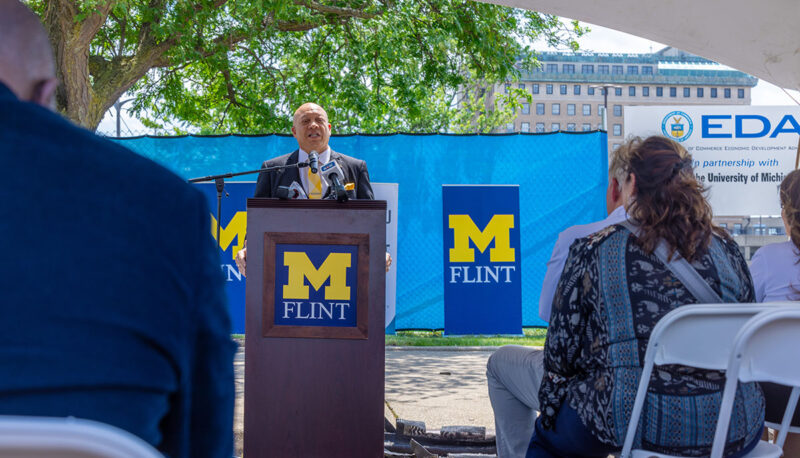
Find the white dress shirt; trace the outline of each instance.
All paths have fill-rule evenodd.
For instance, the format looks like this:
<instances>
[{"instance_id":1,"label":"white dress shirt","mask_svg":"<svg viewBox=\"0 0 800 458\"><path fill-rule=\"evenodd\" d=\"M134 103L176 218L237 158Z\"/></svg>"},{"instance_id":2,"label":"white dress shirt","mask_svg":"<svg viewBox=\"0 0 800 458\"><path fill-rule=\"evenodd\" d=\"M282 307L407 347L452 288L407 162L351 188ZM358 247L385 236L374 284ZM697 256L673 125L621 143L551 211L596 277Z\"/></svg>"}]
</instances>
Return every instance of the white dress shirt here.
<instances>
[{"instance_id":1,"label":"white dress shirt","mask_svg":"<svg viewBox=\"0 0 800 458\"><path fill-rule=\"evenodd\" d=\"M757 250L751 261L750 269L755 289L756 302L762 302L796 300L800 299L800 268L798 250L791 241L762 246Z\"/></svg>"},{"instance_id":2,"label":"white dress shirt","mask_svg":"<svg viewBox=\"0 0 800 458\"><path fill-rule=\"evenodd\" d=\"M570 246L576 239L585 237L609 226L620 223L627 219L627 214L623 206L619 206L603 220L587 224L571 226L560 233L550 259L547 263L547 270L544 278L539 301L539 315L544 321L549 322L555 293L568 255Z\"/></svg>"},{"instance_id":3,"label":"white dress shirt","mask_svg":"<svg viewBox=\"0 0 800 458\"><path fill-rule=\"evenodd\" d=\"M303 188L306 192L306 196L310 194L309 185L308 173L309 168L301 168L299 173ZM330 161L331 153L330 146L324 151L319 154L318 163L320 168ZM299 148L299 153L298 162L308 162L308 153L301 148ZM325 196L328 188L328 185L325 179L320 174L321 184L321 196Z\"/></svg>"}]
</instances>

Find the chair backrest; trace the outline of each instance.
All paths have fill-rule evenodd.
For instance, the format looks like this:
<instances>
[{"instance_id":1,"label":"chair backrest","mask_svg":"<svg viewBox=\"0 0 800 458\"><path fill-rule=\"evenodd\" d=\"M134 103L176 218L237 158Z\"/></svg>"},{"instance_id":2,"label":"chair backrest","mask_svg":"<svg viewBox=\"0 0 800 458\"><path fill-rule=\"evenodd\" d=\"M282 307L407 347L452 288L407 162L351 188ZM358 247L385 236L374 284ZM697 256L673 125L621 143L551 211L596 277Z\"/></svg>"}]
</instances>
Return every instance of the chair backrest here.
<instances>
[{"instance_id":1,"label":"chair backrest","mask_svg":"<svg viewBox=\"0 0 800 458\"><path fill-rule=\"evenodd\" d=\"M739 358L739 380L744 382L755 381L763 381L777 383L790 386L800 386L800 365L797 361L794 351L800 348L800 304L794 304L789 306L762 312L752 319L740 330L733 352L732 357Z\"/></svg>"},{"instance_id":2,"label":"chair backrest","mask_svg":"<svg viewBox=\"0 0 800 458\"><path fill-rule=\"evenodd\" d=\"M124 430L102 423L69 417L65 418L10 416L0 416L0 456L11 456L19 458L56 458L164 458L160 453L143 440Z\"/></svg>"},{"instance_id":3,"label":"chair backrest","mask_svg":"<svg viewBox=\"0 0 800 458\"><path fill-rule=\"evenodd\" d=\"M756 314L787 303L742 304L723 303L721 304L699 304L682 306L670 312L659 320L651 334L645 359L651 359L655 365L676 364L701 368L722 370L727 368L734 341L741 327Z\"/></svg>"}]
</instances>

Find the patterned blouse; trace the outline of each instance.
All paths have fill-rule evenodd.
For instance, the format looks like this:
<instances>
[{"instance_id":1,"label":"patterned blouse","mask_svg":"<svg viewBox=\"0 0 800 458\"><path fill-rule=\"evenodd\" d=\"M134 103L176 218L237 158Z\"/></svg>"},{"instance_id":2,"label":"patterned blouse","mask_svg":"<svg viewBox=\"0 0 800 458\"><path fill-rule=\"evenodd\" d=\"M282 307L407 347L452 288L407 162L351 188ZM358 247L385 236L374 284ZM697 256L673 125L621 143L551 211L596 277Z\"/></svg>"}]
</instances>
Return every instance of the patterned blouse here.
<instances>
[{"instance_id":1,"label":"patterned blouse","mask_svg":"<svg viewBox=\"0 0 800 458\"><path fill-rule=\"evenodd\" d=\"M544 428L553 428L559 408L565 402L575 409L590 432L602 442L622 447L636 394L649 336L657 321L670 311L682 305L698 302L654 254L648 255L635 243L635 236L623 226L614 225L573 243L554 298L553 311L545 346L545 375L539 394ZM725 379L724 373L668 364L654 369L634 445L657 452L687 456L709 456ZM746 264L735 242L714 236L709 249L692 264L725 302L754 302L753 284ZM761 433L764 419L764 399L760 388L756 382L738 385L725 455L736 453Z\"/></svg>"}]
</instances>

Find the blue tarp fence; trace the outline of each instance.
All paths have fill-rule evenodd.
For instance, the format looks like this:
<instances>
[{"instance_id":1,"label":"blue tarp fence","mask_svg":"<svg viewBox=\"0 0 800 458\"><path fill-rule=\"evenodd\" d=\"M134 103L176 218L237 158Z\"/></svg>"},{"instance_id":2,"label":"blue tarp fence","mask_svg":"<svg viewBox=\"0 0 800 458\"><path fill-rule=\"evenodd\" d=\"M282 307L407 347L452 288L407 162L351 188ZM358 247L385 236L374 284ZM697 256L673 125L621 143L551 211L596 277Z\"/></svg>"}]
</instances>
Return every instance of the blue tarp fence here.
<instances>
[{"instance_id":1,"label":"blue tarp fence","mask_svg":"<svg viewBox=\"0 0 800 458\"><path fill-rule=\"evenodd\" d=\"M596 221L605 217L605 191L607 184L607 139L605 131L575 133L476 135L409 134L333 136L329 144L335 150L367 161L371 181L399 183L397 274L396 329L440 329L444 327L443 287L442 184L518 184L520 189L523 326L546 326L538 316L538 300L546 265L559 232L568 226ZM258 169L264 160L293 151L297 147L296 140L288 135L273 134L258 136L218 136L140 137L116 140L125 146L165 166L184 178ZM256 176L236 177L240 181L253 181Z\"/></svg>"}]
</instances>

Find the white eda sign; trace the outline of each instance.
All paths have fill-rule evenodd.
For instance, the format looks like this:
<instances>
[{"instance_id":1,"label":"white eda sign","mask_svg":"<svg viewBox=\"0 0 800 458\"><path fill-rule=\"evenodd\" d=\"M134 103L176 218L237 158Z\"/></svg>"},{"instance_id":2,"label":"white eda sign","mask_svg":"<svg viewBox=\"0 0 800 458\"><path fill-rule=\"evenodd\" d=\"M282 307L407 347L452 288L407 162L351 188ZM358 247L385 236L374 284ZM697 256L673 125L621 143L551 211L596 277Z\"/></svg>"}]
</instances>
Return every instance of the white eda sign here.
<instances>
[{"instance_id":1,"label":"white eda sign","mask_svg":"<svg viewBox=\"0 0 800 458\"><path fill-rule=\"evenodd\" d=\"M800 132L800 107L786 106L631 106L624 109L625 134L643 137L657 134L666 136L680 142L693 156L695 173L700 181L710 188L709 199L715 215L725 216L748 215L780 215L778 188L785 175L794 169Z\"/></svg>"}]
</instances>

